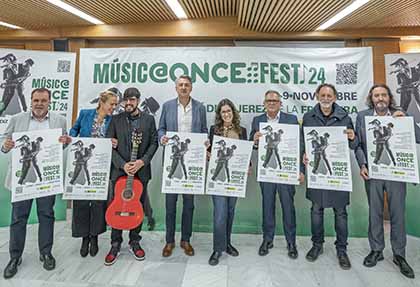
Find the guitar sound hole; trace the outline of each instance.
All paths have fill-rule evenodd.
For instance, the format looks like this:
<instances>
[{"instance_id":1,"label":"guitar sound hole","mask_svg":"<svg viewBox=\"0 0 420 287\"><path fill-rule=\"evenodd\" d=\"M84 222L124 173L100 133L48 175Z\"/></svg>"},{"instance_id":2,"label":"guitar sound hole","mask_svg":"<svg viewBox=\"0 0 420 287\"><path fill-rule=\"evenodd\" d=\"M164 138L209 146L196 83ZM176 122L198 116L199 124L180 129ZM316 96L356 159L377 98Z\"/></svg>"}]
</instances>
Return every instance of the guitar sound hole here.
<instances>
[{"instance_id":1,"label":"guitar sound hole","mask_svg":"<svg viewBox=\"0 0 420 287\"><path fill-rule=\"evenodd\" d=\"M131 190L129 189L125 189L122 194L123 198L123 199L127 200L131 199L131 198L133 194Z\"/></svg>"}]
</instances>

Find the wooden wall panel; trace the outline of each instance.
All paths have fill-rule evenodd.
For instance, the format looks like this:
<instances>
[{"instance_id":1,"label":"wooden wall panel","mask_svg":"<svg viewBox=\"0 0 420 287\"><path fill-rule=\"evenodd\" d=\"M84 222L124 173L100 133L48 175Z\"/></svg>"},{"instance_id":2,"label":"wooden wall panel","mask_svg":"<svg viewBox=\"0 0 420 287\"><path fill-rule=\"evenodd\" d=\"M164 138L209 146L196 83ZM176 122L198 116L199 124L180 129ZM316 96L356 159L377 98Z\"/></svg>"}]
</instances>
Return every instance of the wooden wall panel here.
<instances>
[{"instance_id":1,"label":"wooden wall panel","mask_svg":"<svg viewBox=\"0 0 420 287\"><path fill-rule=\"evenodd\" d=\"M76 56L75 79L74 91L73 100L72 123L75 121L78 113L78 89L79 71L79 67L80 49L82 48L86 48L87 46L87 40L73 39L69 41L69 52L74 52L78 55Z\"/></svg>"},{"instance_id":2,"label":"wooden wall panel","mask_svg":"<svg viewBox=\"0 0 420 287\"><path fill-rule=\"evenodd\" d=\"M403 53L420 53L420 40L408 40L404 41L400 41L400 52Z\"/></svg>"}]
</instances>

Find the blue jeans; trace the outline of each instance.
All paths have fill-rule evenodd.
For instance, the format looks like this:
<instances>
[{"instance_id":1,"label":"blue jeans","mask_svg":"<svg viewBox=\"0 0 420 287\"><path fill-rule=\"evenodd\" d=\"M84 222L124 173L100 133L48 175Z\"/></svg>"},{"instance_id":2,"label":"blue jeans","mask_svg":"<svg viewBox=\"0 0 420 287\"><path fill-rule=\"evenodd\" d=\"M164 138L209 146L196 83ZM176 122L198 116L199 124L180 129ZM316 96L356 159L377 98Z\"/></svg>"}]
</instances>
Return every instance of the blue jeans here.
<instances>
[{"instance_id":1,"label":"blue jeans","mask_svg":"<svg viewBox=\"0 0 420 287\"><path fill-rule=\"evenodd\" d=\"M220 196L212 195L214 208L213 217L213 250L217 252L222 252L226 251L227 245L231 243L231 235L234 216L235 208L237 197Z\"/></svg>"},{"instance_id":2,"label":"blue jeans","mask_svg":"<svg viewBox=\"0 0 420 287\"><path fill-rule=\"evenodd\" d=\"M335 243L336 249L338 254L346 252L348 233L347 214L346 207L342 207L338 208L333 208L334 212L335 224L336 239ZM311 214L311 221L312 241L314 246L320 247L324 242L324 208L312 201Z\"/></svg>"}]
</instances>

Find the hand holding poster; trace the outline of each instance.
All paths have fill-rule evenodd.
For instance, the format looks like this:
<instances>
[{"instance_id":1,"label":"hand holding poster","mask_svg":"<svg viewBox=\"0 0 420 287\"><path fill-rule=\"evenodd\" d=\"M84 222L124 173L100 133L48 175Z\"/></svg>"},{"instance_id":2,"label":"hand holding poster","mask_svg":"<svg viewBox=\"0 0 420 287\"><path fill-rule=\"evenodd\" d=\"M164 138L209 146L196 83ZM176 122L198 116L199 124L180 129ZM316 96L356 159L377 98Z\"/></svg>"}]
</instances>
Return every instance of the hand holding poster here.
<instances>
[{"instance_id":1,"label":"hand holding poster","mask_svg":"<svg viewBox=\"0 0 420 287\"><path fill-rule=\"evenodd\" d=\"M396 118L388 116L375 117L366 117L366 131L369 175L371 178L405 182L419 183L418 165L414 129L413 117L400 117Z\"/></svg>"},{"instance_id":2,"label":"hand holding poster","mask_svg":"<svg viewBox=\"0 0 420 287\"><path fill-rule=\"evenodd\" d=\"M169 132L165 135L170 139L168 143L165 147L163 172L162 181L162 193L189 194L204 194L205 184L206 154L206 148L205 143L207 139L207 134L173 132Z\"/></svg>"},{"instance_id":3,"label":"hand holding poster","mask_svg":"<svg viewBox=\"0 0 420 287\"><path fill-rule=\"evenodd\" d=\"M62 132L61 129L44 130L21 132L13 133L12 137L15 142L15 146L12 152L12 202L14 202L57 194L63 193L63 155L62 144L57 141Z\"/></svg>"},{"instance_id":4,"label":"hand holding poster","mask_svg":"<svg viewBox=\"0 0 420 287\"><path fill-rule=\"evenodd\" d=\"M227 138L218 136L214 136L207 178L207 189L206 194L220 195L238 197L245 197L247 180L250 160L252 151L253 142L249 141Z\"/></svg>"},{"instance_id":5,"label":"hand holding poster","mask_svg":"<svg viewBox=\"0 0 420 287\"><path fill-rule=\"evenodd\" d=\"M299 125L282 124L274 123L260 123L260 130L264 135L259 139L258 154L258 181L263 182L281 183L299 185L299 175L300 171L299 166L300 161L299 160L300 155L299 146L299 137L300 133L299 129Z\"/></svg>"},{"instance_id":6,"label":"hand holding poster","mask_svg":"<svg viewBox=\"0 0 420 287\"><path fill-rule=\"evenodd\" d=\"M96 138L73 138L73 142L67 153L67 164L65 180L65 190L63 195L63 199L76 200L107 200L111 161L112 149L112 144L110 139Z\"/></svg>"},{"instance_id":7,"label":"hand holding poster","mask_svg":"<svg viewBox=\"0 0 420 287\"><path fill-rule=\"evenodd\" d=\"M308 188L335 190L352 191L352 180L351 173L350 156L346 131L346 127L304 127L305 145L306 154L309 160L309 164L307 168Z\"/></svg>"}]
</instances>

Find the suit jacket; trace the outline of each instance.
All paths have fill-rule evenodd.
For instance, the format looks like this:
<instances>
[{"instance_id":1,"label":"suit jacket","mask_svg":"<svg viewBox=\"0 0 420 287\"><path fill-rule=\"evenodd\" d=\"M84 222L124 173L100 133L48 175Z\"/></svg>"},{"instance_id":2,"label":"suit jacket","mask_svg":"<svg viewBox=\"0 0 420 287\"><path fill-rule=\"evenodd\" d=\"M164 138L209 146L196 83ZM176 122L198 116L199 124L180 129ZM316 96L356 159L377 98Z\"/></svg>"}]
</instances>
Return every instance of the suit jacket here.
<instances>
[{"instance_id":1,"label":"suit jacket","mask_svg":"<svg viewBox=\"0 0 420 287\"><path fill-rule=\"evenodd\" d=\"M179 99L175 98L164 103L161 113L158 132L159 141L160 143L161 137L165 135L167 131L171 131L178 132L178 100ZM206 110L203 104L191 98L192 104L192 133L208 133L206 118Z\"/></svg>"},{"instance_id":2,"label":"suit jacket","mask_svg":"<svg viewBox=\"0 0 420 287\"><path fill-rule=\"evenodd\" d=\"M325 120L320 109L320 105L318 104L310 111L304 114L303 118L302 127L301 146L301 150L304 150L305 146L304 142L305 138L303 134L303 127L308 126L343 126L349 129L353 129L353 123L347 112L341 107L335 103L333 105L334 112L325 122ZM350 203L349 192L347 191L339 191L319 189L307 188L306 197L310 200L325 208L330 207L344 207ZM358 144L357 133L354 140L349 142L349 147L354 150Z\"/></svg>"},{"instance_id":3,"label":"suit jacket","mask_svg":"<svg viewBox=\"0 0 420 287\"><path fill-rule=\"evenodd\" d=\"M73 126L70 130L69 135L73 137L79 136L82 137L91 137L91 131L93 123L94 120L97 113L96 109L83 109L85 110L81 110L77 119ZM105 126L105 130L107 130L108 129L111 118L111 116L107 115L104 119Z\"/></svg>"},{"instance_id":4,"label":"suit jacket","mask_svg":"<svg viewBox=\"0 0 420 287\"><path fill-rule=\"evenodd\" d=\"M131 157L132 145L130 141L130 132L128 124L127 113L125 112L112 116L107 133L107 138L116 138L118 141L118 147L112 151L112 158L111 179L113 181L126 174L123 168L126 163L130 161ZM140 114L140 124L138 128L140 133L142 133L142 139L138 150L137 159L140 159L144 161L144 165L136 174L140 180L144 183L151 179L151 168L150 163L158 147L156 127L154 117L142 112Z\"/></svg>"},{"instance_id":5,"label":"suit jacket","mask_svg":"<svg viewBox=\"0 0 420 287\"><path fill-rule=\"evenodd\" d=\"M356 130L355 130L358 140L359 138L358 145L355 150L355 154L359 167L362 167L364 164L367 168L368 163L367 160L367 140L366 135L365 116L374 116L374 109L368 109L359 112L357 116L356 123ZM420 143L420 127L414 122L416 143ZM391 109L391 114L397 110Z\"/></svg>"},{"instance_id":6,"label":"suit jacket","mask_svg":"<svg viewBox=\"0 0 420 287\"><path fill-rule=\"evenodd\" d=\"M25 112L19 113L13 116L10 120L6 129L5 134L6 137L11 137L14 132L21 132L28 131L32 111ZM49 116L48 120L50 129L54 129L61 128L62 130L62 135L66 134L67 127L65 118L59 114L54 112L49 112ZM9 166L6 177L5 183L5 187L11 191L11 159L9 156Z\"/></svg>"}]
</instances>

